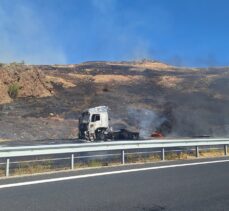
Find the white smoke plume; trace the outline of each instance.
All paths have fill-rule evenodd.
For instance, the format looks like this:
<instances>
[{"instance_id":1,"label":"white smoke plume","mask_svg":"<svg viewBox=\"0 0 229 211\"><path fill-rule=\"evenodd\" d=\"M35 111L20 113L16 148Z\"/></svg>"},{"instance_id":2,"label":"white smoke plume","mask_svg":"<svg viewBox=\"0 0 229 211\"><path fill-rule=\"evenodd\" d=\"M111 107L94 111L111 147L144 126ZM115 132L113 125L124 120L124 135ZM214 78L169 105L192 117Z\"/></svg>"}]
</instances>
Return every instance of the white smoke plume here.
<instances>
[{"instance_id":1,"label":"white smoke plume","mask_svg":"<svg viewBox=\"0 0 229 211\"><path fill-rule=\"evenodd\" d=\"M134 122L134 125L138 125L137 126L139 130L139 136L142 138L147 138L151 136L152 132L154 132L166 119L165 117L161 117L160 115L155 112L151 110L145 109L128 108L128 114L129 120Z\"/></svg>"},{"instance_id":2,"label":"white smoke plume","mask_svg":"<svg viewBox=\"0 0 229 211\"><path fill-rule=\"evenodd\" d=\"M19 62L23 61L27 63L34 64L45 64L62 63L66 63L66 57L63 51L54 41L53 37L51 38L48 25L45 23L45 19L41 18L38 13L28 2L24 1L9 1L1 0L0 3L0 62L2 63Z\"/></svg>"}]
</instances>

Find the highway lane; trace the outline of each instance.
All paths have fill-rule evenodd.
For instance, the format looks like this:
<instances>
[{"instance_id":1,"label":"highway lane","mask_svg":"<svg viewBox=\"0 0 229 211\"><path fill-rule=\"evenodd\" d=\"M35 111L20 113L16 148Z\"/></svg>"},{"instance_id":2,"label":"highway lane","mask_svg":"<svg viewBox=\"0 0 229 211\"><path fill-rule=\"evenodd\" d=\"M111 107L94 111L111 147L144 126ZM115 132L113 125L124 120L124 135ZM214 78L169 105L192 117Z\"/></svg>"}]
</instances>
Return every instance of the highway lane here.
<instances>
[{"instance_id":1,"label":"highway lane","mask_svg":"<svg viewBox=\"0 0 229 211\"><path fill-rule=\"evenodd\" d=\"M166 210L229 210L229 162L207 164L158 169L153 169L146 171L140 171L118 174L103 175L94 177L82 178L49 183L38 184L0 189L0 210L45 210L49 211L66 210L145 210L153 211ZM160 165L183 165L185 162L168 162ZM139 168L154 166L155 164L140 165ZM102 172L112 171L112 168L102 169ZM200 161L195 160L186 162L190 163ZM131 169L127 165L126 169ZM89 171L93 174L93 169ZM94 170L96 173L100 170ZM16 179L11 179L12 182ZM126 168L122 167L122 170Z\"/></svg>"}]
</instances>

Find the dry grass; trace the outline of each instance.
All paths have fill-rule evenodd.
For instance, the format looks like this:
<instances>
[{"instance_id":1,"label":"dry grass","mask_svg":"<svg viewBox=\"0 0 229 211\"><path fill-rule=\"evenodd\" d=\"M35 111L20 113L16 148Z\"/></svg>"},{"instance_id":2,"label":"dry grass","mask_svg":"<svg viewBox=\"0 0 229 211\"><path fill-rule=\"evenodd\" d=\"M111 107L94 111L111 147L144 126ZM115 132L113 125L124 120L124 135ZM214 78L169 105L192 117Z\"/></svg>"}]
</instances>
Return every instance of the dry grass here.
<instances>
[{"instance_id":1,"label":"dry grass","mask_svg":"<svg viewBox=\"0 0 229 211\"><path fill-rule=\"evenodd\" d=\"M19 175L27 175L40 173L51 172L55 171L68 170L70 167L70 165L64 165L58 166L53 163L53 161L44 161L43 164L35 162L28 163L24 163L17 165L19 166L15 168L10 171L10 175L14 175L12 176Z\"/></svg>"},{"instance_id":2,"label":"dry grass","mask_svg":"<svg viewBox=\"0 0 229 211\"><path fill-rule=\"evenodd\" d=\"M1 168L0 169L0 177L4 177L5 175L5 171L3 167Z\"/></svg>"},{"instance_id":3,"label":"dry grass","mask_svg":"<svg viewBox=\"0 0 229 211\"><path fill-rule=\"evenodd\" d=\"M8 88L0 79L0 92L1 90L0 99L0 104L4 104L12 102L12 100L8 94Z\"/></svg>"},{"instance_id":4,"label":"dry grass","mask_svg":"<svg viewBox=\"0 0 229 211\"><path fill-rule=\"evenodd\" d=\"M16 168L10 170L10 174L11 176L22 175L28 175L40 173L50 172L57 171L70 170L70 165L66 164L63 166L58 166L54 165L52 161L45 161L43 164L39 164L35 162L30 163L18 164L20 165ZM148 163L157 162L161 160L161 155L162 154L159 153L155 154L150 154L146 155L140 154L126 154L126 157L125 162L129 164L140 163ZM86 162L76 162L74 166L75 169L93 168L98 167L110 166L114 166L121 165L121 158L118 158L111 161L107 162L100 160L93 160ZM172 152L166 152L165 155L165 160L187 160L194 159L196 158L195 151L191 152L182 152L178 153ZM208 150L204 151L200 151L199 156L201 158L203 158L220 157L224 155L224 151L222 150ZM1 166L0 171L0 177L4 177L5 175L5 166Z\"/></svg>"},{"instance_id":5,"label":"dry grass","mask_svg":"<svg viewBox=\"0 0 229 211\"><path fill-rule=\"evenodd\" d=\"M162 70L166 69L170 69L171 65L170 67L169 65L158 62L145 62L141 64L137 64L133 66L140 67L142 67L152 69L159 70L164 69Z\"/></svg>"},{"instance_id":6,"label":"dry grass","mask_svg":"<svg viewBox=\"0 0 229 211\"><path fill-rule=\"evenodd\" d=\"M179 85L183 82L183 79L178 77L172 76L163 76L159 77L159 79L158 84L164 87L169 88L174 88Z\"/></svg>"},{"instance_id":7,"label":"dry grass","mask_svg":"<svg viewBox=\"0 0 229 211\"><path fill-rule=\"evenodd\" d=\"M54 76L46 75L46 79L48 82L52 82L57 84L61 84L64 88L68 88L75 87L76 85L70 81L60 77Z\"/></svg>"},{"instance_id":8,"label":"dry grass","mask_svg":"<svg viewBox=\"0 0 229 211\"><path fill-rule=\"evenodd\" d=\"M207 157L205 158L210 157L216 157L223 156L224 155L224 151L222 150L214 150L216 149L212 150L202 151L198 154L202 157Z\"/></svg>"},{"instance_id":9,"label":"dry grass","mask_svg":"<svg viewBox=\"0 0 229 211\"><path fill-rule=\"evenodd\" d=\"M79 162L74 165L74 166L76 169L83 168L97 167L108 166L108 164L109 163L98 160L92 160L88 162Z\"/></svg>"},{"instance_id":10,"label":"dry grass","mask_svg":"<svg viewBox=\"0 0 229 211\"><path fill-rule=\"evenodd\" d=\"M0 69L0 104L9 103L13 100L9 97L16 98L18 93L18 97L32 97L30 96L37 97L46 97L51 96L52 85L47 81L45 80L45 76L42 71L39 70L30 66L29 67L25 65L7 65Z\"/></svg>"},{"instance_id":11,"label":"dry grass","mask_svg":"<svg viewBox=\"0 0 229 211\"><path fill-rule=\"evenodd\" d=\"M9 175L21 175L30 174L43 173L48 171L52 171L51 170L49 167L42 165L38 165L34 166L30 166L24 167L23 168L21 167L17 169L16 169Z\"/></svg>"},{"instance_id":12,"label":"dry grass","mask_svg":"<svg viewBox=\"0 0 229 211\"><path fill-rule=\"evenodd\" d=\"M169 152L165 154L165 159L168 160L182 160L193 159L195 158L195 154L191 153L184 152L178 153L173 152Z\"/></svg>"},{"instance_id":13,"label":"dry grass","mask_svg":"<svg viewBox=\"0 0 229 211\"><path fill-rule=\"evenodd\" d=\"M111 74L95 75L95 76L83 74L71 73L70 73L67 75L73 79L82 80L91 80L96 83L130 83L134 82L138 80L144 79L144 76L138 76L127 75Z\"/></svg>"},{"instance_id":14,"label":"dry grass","mask_svg":"<svg viewBox=\"0 0 229 211\"><path fill-rule=\"evenodd\" d=\"M118 83L116 82L121 83L131 83L144 78L143 76L138 76L122 75L111 75L105 74L107 75L97 75L93 77L93 78L96 84L97 83Z\"/></svg>"},{"instance_id":15,"label":"dry grass","mask_svg":"<svg viewBox=\"0 0 229 211\"><path fill-rule=\"evenodd\" d=\"M0 138L0 143L4 142L8 142L12 140L8 139L6 139Z\"/></svg>"},{"instance_id":16,"label":"dry grass","mask_svg":"<svg viewBox=\"0 0 229 211\"><path fill-rule=\"evenodd\" d=\"M127 63L117 63L119 62L113 63L109 63L109 62L106 64L110 64L118 66L130 66L134 67L139 68L140 71L141 67L143 69L148 68L146 69L161 70L169 70L173 67L167 64L155 61L150 61L144 60L142 61L138 61L131 63L133 64Z\"/></svg>"},{"instance_id":17,"label":"dry grass","mask_svg":"<svg viewBox=\"0 0 229 211\"><path fill-rule=\"evenodd\" d=\"M50 162L46 162L48 163L40 164L33 163L23 164L19 164L18 168L14 168L10 173L12 175L18 175L29 174L33 174L49 171L51 170L51 166Z\"/></svg>"},{"instance_id":18,"label":"dry grass","mask_svg":"<svg viewBox=\"0 0 229 211\"><path fill-rule=\"evenodd\" d=\"M140 163L153 162L160 161L161 159L160 155L158 154L145 155L130 154L126 156L126 163Z\"/></svg>"}]
</instances>

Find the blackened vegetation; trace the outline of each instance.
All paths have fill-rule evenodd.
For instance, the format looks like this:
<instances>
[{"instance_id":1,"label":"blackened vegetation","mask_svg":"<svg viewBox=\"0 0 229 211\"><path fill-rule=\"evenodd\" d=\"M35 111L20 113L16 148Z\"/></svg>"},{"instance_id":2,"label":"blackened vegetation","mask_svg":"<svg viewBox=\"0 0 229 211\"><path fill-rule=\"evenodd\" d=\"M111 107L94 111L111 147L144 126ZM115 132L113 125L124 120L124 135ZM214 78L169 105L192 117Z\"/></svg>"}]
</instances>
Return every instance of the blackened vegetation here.
<instances>
[{"instance_id":1,"label":"blackened vegetation","mask_svg":"<svg viewBox=\"0 0 229 211\"><path fill-rule=\"evenodd\" d=\"M176 124L176 122L173 112L173 108L175 108L175 105L171 103L167 103L164 105L164 109L161 115L161 118L165 118L164 119L160 125L156 128L156 131L160 132L163 136L167 136L172 133L174 125Z\"/></svg>"},{"instance_id":2,"label":"blackened vegetation","mask_svg":"<svg viewBox=\"0 0 229 211\"><path fill-rule=\"evenodd\" d=\"M185 137L206 135L209 136L229 136L229 68L191 70L193 69L179 69L173 68L169 71L165 70L160 70L147 69L139 71L137 68L132 68L131 64L123 66L112 64L101 63L93 63L77 65L73 67L63 67L39 66L39 69L45 73L69 79L69 73L74 73L88 75L89 77L75 79L76 87L65 88L60 84L53 84L53 90L55 94L52 96L40 98L31 97L23 98L18 98L9 104L2 105L0 113L0 136L5 138L26 137L27 134L34 132L33 137L43 134L36 125L44 120L40 118L48 119L50 115L59 116L65 120L77 120L82 111L91 107L106 105L110 108L110 118L119 130L131 128L131 131L139 131L140 133L148 136L157 129L167 136ZM93 75L102 75L105 74L133 76L140 76L144 77L131 82L97 83L93 80ZM161 77L165 75L179 77L183 81L172 87L164 86L158 83ZM49 139L50 133L47 128L42 137ZM56 138L65 138L66 134L62 135L54 136ZM23 127L24 122L28 123L30 128ZM36 118L36 121L31 121L32 118ZM79 127L76 121L75 128ZM46 126L42 128L45 130Z\"/></svg>"}]
</instances>

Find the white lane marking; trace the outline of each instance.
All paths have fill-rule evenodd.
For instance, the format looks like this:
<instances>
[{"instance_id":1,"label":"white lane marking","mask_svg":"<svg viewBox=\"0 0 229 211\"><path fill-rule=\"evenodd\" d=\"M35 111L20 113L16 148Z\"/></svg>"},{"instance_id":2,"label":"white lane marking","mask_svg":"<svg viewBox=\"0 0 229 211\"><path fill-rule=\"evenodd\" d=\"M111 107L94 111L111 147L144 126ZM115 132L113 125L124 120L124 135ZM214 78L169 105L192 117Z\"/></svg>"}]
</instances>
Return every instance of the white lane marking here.
<instances>
[{"instance_id":1,"label":"white lane marking","mask_svg":"<svg viewBox=\"0 0 229 211\"><path fill-rule=\"evenodd\" d=\"M37 184L48 183L56 182L61 181L73 180L76 179L93 177L109 175L120 174L134 172L146 171L160 169L172 168L179 167L192 166L209 164L222 163L229 162L229 160L218 160L214 161L210 161L200 162L181 164L170 165L160 166L150 167L133 169L123 170L106 172L89 174L84 175L80 175L65 177L56 178L39 180L33 181L16 183L0 185L0 189L8 188L12 187L25 186Z\"/></svg>"}]
</instances>

